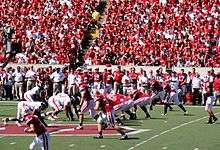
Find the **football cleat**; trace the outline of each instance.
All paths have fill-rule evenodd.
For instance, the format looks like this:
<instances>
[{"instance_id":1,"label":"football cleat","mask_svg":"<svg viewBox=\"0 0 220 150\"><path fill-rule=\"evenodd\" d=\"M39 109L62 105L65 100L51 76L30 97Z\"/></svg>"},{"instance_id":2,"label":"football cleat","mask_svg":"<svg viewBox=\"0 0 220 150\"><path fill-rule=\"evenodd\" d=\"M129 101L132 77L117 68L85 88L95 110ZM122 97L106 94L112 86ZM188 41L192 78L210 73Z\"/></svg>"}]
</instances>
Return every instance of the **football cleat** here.
<instances>
[{"instance_id":1,"label":"football cleat","mask_svg":"<svg viewBox=\"0 0 220 150\"><path fill-rule=\"evenodd\" d=\"M128 135L126 134L125 134L121 136L120 139L120 140L124 140L128 139Z\"/></svg>"},{"instance_id":2,"label":"football cleat","mask_svg":"<svg viewBox=\"0 0 220 150\"><path fill-rule=\"evenodd\" d=\"M161 116L166 116L168 114L161 113Z\"/></svg>"},{"instance_id":3,"label":"football cleat","mask_svg":"<svg viewBox=\"0 0 220 150\"><path fill-rule=\"evenodd\" d=\"M92 138L96 139L103 139L103 136L102 135L98 135Z\"/></svg>"},{"instance_id":4,"label":"football cleat","mask_svg":"<svg viewBox=\"0 0 220 150\"><path fill-rule=\"evenodd\" d=\"M49 115L48 120L55 121L55 120L51 115L50 117Z\"/></svg>"},{"instance_id":5,"label":"football cleat","mask_svg":"<svg viewBox=\"0 0 220 150\"><path fill-rule=\"evenodd\" d=\"M9 121L9 118L3 118L2 120L5 126L6 124L7 126L7 122Z\"/></svg>"},{"instance_id":6,"label":"football cleat","mask_svg":"<svg viewBox=\"0 0 220 150\"><path fill-rule=\"evenodd\" d=\"M214 116L213 121L214 123L219 119L215 117Z\"/></svg>"},{"instance_id":7,"label":"football cleat","mask_svg":"<svg viewBox=\"0 0 220 150\"><path fill-rule=\"evenodd\" d=\"M20 122L16 121L16 125L19 127L23 126L22 125Z\"/></svg>"},{"instance_id":8,"label":"football cleat","mask_svg":"<svg viewBox=\"0 0 220 150\"><path fill-rule=\"evenodd\" d=\"M54 120L55 119L58 119L59 117L55 115L53 115Z\"/></svg>"},{"instance_id":9,"label":"football cleat","mask_svg":"<svg viewBox=\"0 0 220 150\"><path fill-rule=\"evenodd\" d=\"M184 111L184 115L188 115L189 114L187 110L185 113Z\"/></svg>"},{"instance_id":10,"label":"football cleat","mask_svg":"<svg viewBox=\"0 0 220 150\"><path fill-rule=\"evenodd\" d=\"M78 130L82 130L83 128L83 126L79 126L81 125L78 126L74 129Z\"/></svg>"},{"instance_id":11,"label":"football cleat","mask_svg":"<svg viewBox=\"0 0 220 150\"><path fill-rule=\"evenodd\" d=\"M213 124L213 122L212 121L208 121L207 124Z\"/></svg>"},{"instance_id":12,"label":"football cleat","mask_svg":"<svg viewBox=\"0 0 220 150\"><path fill-rule=\"evenodd\" d=\"M145 117L145 119L151 119L151 117L148 113Z\"/></svg>"}]
</instances>

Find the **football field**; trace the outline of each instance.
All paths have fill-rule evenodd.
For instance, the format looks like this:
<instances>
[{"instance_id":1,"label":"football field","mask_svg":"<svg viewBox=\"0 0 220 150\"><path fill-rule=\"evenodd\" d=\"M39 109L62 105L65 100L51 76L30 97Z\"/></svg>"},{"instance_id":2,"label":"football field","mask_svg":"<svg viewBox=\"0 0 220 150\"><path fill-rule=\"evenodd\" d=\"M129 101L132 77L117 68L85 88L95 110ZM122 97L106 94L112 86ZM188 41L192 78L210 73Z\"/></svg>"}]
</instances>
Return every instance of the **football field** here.
<instances>
[{"instance_id":1,"label":"football field","mask_svg":"<svg viewBox=\"0 0 220 150\"><path fill-rule=\"evenodd\" d=\"M144 119L144 114L138 109L138 120L125 120L125 128L129 135L129 140L120 141L116 131L112 129L107 129L104 135L104 139L93 139L93 137L96 133L96 129L95 122L87 116L85 120L85 125L83 130L74 130L74 127L77 125L78 121L70 122L64 117L64 113L59 114L60 118L56 121L45 121L52 126L48 129L51 133L51 150L75 150L73 149L82 150L134 150L219 150L220 146L220 121L218 121L214 124L206 124L207 120L207 114L204 110L204 107L199 107L185 106L189 113L189 116L184 116L182 111L180 111L178 107L174 106L174 111L170 111L167 116L161 116L162 108L161 106L156 106L153 111L149 111L153 119ZM23 128L17 128L14 124L10 124L4 127L1 121L0 126L0 149L5 150L27 150L29 145L32 141L33 135L23 133ZM0 120L4 117L12 117L16 115L16 102L0 102ZM214 111L219 119L220 117L220 107L215 107Z\"/></svg>"}]
</instances>

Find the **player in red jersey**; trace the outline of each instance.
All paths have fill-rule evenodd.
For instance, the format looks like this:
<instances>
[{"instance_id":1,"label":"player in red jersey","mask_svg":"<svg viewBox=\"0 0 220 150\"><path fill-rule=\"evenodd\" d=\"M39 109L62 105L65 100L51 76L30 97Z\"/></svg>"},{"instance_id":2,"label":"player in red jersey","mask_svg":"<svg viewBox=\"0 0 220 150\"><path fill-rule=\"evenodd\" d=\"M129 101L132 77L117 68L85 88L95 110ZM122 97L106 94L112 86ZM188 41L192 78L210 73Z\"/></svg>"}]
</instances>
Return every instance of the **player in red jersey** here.
<instances>
[{"instance_id":1,"label":"player in red jersey","mask_svg":"<svg viewBox=\"0 0 220 150\"><path fill-rule=\"evenodd\" d=\"M30 150L34 150L38 144L40 146L41 150L50 150L50 136L45 127L38 117L35 115L27 115L25 116L25 120L26 124L30 127L24 129L25 132L28 133L35 133L36 135L36 136L32 142L29 146L29 148Z\"/></svg>"},{"instance_id":2,"label":"player in red jersey","mask_svg":"<svg viewBox=\"0 0 220 150\"><path fill-rule=\"evenodd\" d=\"M84 114L89 111L91 116L92 116L93 119L96 115L96 112L94 110L94 106L95 104L90 92L88 87L89 86L85 85L83 87L82 85L80 92L81 96L80 100L79 121L80 122L78 127L75 129L83 129L83 126Z\"/></svg>"},{"instance_id":3,"label":"player in red jersey","mask_svg":"<svg viewBox=\"0 0 220 150\"><path fill-rule=\"evenodd\" d=\"M137 90L137 89L133 91L130 95L131 99L132 98L134 102L134 112L133 112L136 116L137 106L138 106L143 110L146 116L144 117L147 118L151 118L151 117L146 107L146 105L151 105L151 99L149 93L144 93L139 90Z\"/></svg>"},{"instance_id":4,"label":"player in red jersey","mask_svg":"<svg viewBox=\"0 0 220 150\"><path fill-rule=\"evenodd\" d=\"M184 71L184 69L181 69L181 71L178 75L179 83L179 88L181 89L181 93L179 95L180 101L185 102L185 97L187 90L186 92L187 88L187 84L186 86L187 80L187 75Z\"/></svg>"},{"instance_id":5,"label":"player in red jersey","mask_svg":"<svg viewBox=\"0 0 220 150\"><path fill-rule=\"evenodd\" d=\"M98 116L97 121L98 135L95 137L94 138L98 139L102 139L103 137L103 129L104 129L109 126L112 127L113 127L122 135L120 139L123 140L127 139L128 138L127 134L122 130L125 130L117 125L116 125L115 121L115 117L114 102L110 99L103 95L99 93L101 92L97 91L95 93L95 104L96 102L95 109L96 111L100 111L99 114L99 118Z\"/></svg>"},{"instance_id":6,"label":"player in red jersey","mask_svg":"<svg viewBox=\"0 0 220 150\"><path fill-rule=\"evenodd\" d=\"M124 113L128 114L131 120L135 119L135 115L129 110L133 107L133 101L127 96L120 94L109 94L105 96L107 97L107 98L112 100L114 103L114 109L116 113L117 114L121 113L121 117L124 121L125 119L125 115ZM118 118L117 121L123 124Z\"/></svg>"}]
</instances>

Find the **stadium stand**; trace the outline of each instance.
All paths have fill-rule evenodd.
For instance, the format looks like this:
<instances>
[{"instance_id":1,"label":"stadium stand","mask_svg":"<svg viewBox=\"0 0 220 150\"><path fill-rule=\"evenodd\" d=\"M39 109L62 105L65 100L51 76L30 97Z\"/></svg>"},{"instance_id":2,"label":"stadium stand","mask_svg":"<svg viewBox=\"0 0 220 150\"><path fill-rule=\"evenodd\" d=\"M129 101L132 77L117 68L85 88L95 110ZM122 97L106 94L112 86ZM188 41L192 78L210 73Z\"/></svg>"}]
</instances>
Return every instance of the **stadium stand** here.
<instances>
[{"instance_id":1,"label":"stadium stand","mask_svg":"<svg viewBox=\"0 0 220 150\"><path fill-rule=\"evenodd\" d=\"M179 67L189 67L193 66L198 67L220 67L219 31L219 19L218 21L219 2L216 0L210 0L206 1L202 0L168 0L134 0L130 1L118 0L110 0L108 8L105 13L106 19L100 32L99 36L88 50L84 58L86 63L95 65L106 64L132 65L165 66L172 67L173 65Z\"/></svg>"},{"instance_id":2,"label":"stadium stand","mask_svg":"<svg viewBox=\"0 0 220 150\"><path fill-rule=\"evenodd\" d=\"M78 51L80 47L81 42L87 29L87 25L93 20L91 15L95 8L99 4L99 0L55 0L57 1L49 0L6 0L2 0L0 4L0 17L1 31L5 25L8 25L15 29L15 36L12 37L12 41L17 40L21 42L21 53L17 54L14 62L20 63L45 64L61 64L68 63L72 60L76 60ZM3 50L3 45L2 41L3 38L1 34L0 39L0 49ZM3 53L0 60L3 61Z\"/></svg>"}]
</instances>

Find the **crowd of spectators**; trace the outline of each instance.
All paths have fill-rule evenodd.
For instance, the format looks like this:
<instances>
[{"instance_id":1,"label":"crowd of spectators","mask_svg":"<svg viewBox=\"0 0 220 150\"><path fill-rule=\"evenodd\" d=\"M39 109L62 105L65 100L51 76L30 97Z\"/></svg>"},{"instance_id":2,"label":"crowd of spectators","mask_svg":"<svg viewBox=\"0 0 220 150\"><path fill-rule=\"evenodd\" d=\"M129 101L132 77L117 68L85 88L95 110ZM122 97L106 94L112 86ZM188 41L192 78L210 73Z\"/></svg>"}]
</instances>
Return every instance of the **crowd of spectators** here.
<instances>
[{"instance_id":1,"label":"crowd of spectators","mask_svg":"<svg viewBox=\"0 0 220 150\"><path fill-rule=\"evenodd\" d=\"M85 55L84 59L87 64L115 64L126 65L130 64L134 65L165 66L172 67L173 65L183 67L220 67L220 56L219 17L219 0L133 0L129 1L123 0L109 0L109 5L105 13L105 21L100 31L98 40L96 39Z\"/></svg>"},{"instance_id":2,"label":"crowd of spectators","mask_svg":"<svg viewBox=\"0 0 220 150\"><path fill-rule=\"evenodd\" d=\"M61 92L67 92L71 96L75 96L74 93L77 94L78 89L84 84L86 84L91 88L100 89L98 90L104 89L108 93L115 93L128 94L128 91L133 91L131 90L137 88L146 92L151 89L152 85L156 82L158 82L162 88L168 83L169 83L175 78L177 79L179 88L182 89L183 99L184 103L189 101L194 103L195 105L198 100L198 104L205 104L206 95L209 91L219 96L220 92L220 73L216 73L212 70L201 76L194 67L192 71L185 73L183 69L179 72L166 72L160 68L154 72L151 70L148 74L143 68L139 71L135 70L135 68L131 68L126 70L122 70L120 66L115 70L110 67L106 67L103 72L99 71L99 67L92 70L92 68L84 68L72 69L67 66L60 68L52 68L52 66L48 67L40 68L36 68L32 66L28 67L21 67L19 66L16 68L9 67L5 69L0 68L0 99L10 100L14 100L15 97L18 100L24 100L26 91L30 90L36 86L41 87L44 92L44 97L48 99L51 95ZM193 96L190 101L190 95Z\"/></svg>"},{"instance_id":3,"label":"crowd of spectators","mask_svg":"<svg viewBox=\"0 0 220 150\"><path fill-rule=\"evenodd\" d=\"M86 30L88 25L92 20L92 14L95 9L99 3L100 0L1 0L0 7L0 30L2 30L5 25L8 25L15 29L15 35L13 35L12 40L15 41L20 42L22 46L21 49L21 53L16 55L15 60L10 60L19 63L27 63L54 64L61 64L68 63L72 60L76 60L77 53ZM0 34L0 49L3 50L3 38ZM3 52L1 56L1 61L3 61Z\"/></svg>"}]
</instances>

